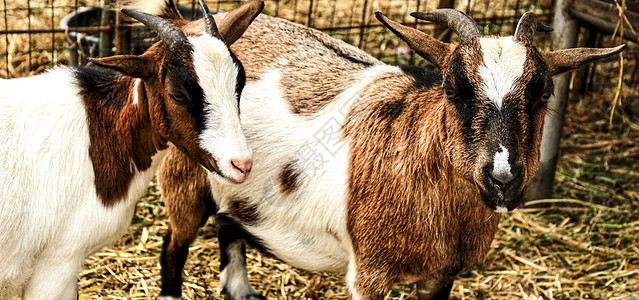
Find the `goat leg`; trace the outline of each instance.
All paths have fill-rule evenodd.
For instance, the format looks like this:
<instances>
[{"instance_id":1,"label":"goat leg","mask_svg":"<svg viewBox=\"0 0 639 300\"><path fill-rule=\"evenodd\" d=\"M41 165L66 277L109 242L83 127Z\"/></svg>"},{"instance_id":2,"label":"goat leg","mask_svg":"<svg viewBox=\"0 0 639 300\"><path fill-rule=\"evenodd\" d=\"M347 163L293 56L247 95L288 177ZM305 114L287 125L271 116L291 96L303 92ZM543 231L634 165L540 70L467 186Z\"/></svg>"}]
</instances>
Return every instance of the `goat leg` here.
<instances>
[{"instance_id":1,"label":"goat leg","mask_svg":"<svg viewBox=\"0 0 639 300\"><path fill-rule=\"evenodd\" d=\"M218 238L220 250L220 268L221 272L220 277L226 300L267 300L249 284L246 266L245 231L231 216L226 213L218 213L216 216L216 225L218 229Z\"/></svg>"},{"instance_id":2,"label":"goat leg","mask_svg":"<svg viewBox=\"0 0 639 300\"><path fill-rule=\"evenodd\" d=\"M162 188L165 204L169 217L169 230L165 237L160 261L161 267L161 299L181 299L182 273L188 253L189 246L197 236L198 229L205 224L209 217L217 211L217 207L213 201L207 179L206 171L195 162L176 149L171 149L165 158L159 173L159 180ZM187 181L193 184L182 184Z\"/></svg>"}]
</instances>

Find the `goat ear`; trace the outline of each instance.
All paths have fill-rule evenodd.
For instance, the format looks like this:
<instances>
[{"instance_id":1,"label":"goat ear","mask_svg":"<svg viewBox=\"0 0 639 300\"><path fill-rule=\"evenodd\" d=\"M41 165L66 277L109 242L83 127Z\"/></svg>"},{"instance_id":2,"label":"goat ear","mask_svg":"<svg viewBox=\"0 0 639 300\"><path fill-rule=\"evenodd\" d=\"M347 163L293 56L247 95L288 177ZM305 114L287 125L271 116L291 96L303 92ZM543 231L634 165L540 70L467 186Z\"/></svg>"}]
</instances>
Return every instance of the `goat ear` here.
<instances>
[{"instance_id":1,"label":"goat ear","mask_svg":"<svg viewBox=\"0 0 639 300\"><path fill-rule=\"evenodd\" d=\"M625 44L611 48L575 48L544 52L542 53L543 57L549 68L552 75L555 75L570 71L578 67L583 64L599 59L611 56L621 52L626 48Z\"/></svg>"},{"instance_id":2,"label":"goat ear","mask_svg":"<svg viewBox=\"0 0 639 300\"><path fill-rule=\"evenodd\" d=\"M151 59L143 55L138 56L136 55L119 55L111 57L101 58L89 60L93 65L104 68L116 71L124 75L140 78L145 80L153 76L155 67L154 69Z\"/></svg>"},{"instance_id":3,"label":"goat ear","mask_svg":"<svg viewBox=\"0 0 639 300\"><path fill-rule=\"evenodd\" d=\"M232 45L235 41L241 37L251 23L260 13L264 7L264 2L261 0L250 0L227 13L223 20L217 23L219 32L228 46Z\"/></svg>"},{"instance_id":4,"label":"goat ear","mask_svg":"<svg viewBox=\"0 0 639 300\"><path fill-rule=\"evenodd\" d=\"M440 41L429 35L414 28L406 26L391 20L380 12L376 12L375 16L382 24L407 43L408 43L409 47L415 51L421 56L433 64L439 69L443 69L444 65L446 59L454 49L454 45Z\"/></svg>"}]
</instances>

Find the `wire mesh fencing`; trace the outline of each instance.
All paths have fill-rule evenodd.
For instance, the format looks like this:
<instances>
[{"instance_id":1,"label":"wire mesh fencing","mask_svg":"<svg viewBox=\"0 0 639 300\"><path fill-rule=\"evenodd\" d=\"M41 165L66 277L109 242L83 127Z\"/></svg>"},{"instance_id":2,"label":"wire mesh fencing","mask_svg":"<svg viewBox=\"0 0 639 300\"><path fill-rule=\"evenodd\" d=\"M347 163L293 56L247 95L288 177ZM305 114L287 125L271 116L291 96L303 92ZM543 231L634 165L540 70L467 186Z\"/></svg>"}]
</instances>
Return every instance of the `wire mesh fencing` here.
<instances>
[{"instance_id":1,"label":"wire mesh fencing","mask_svg":"<svg viewBox=\"0 0 639 300\"><path fill-rule=\"evenodd\" d=\"M63 29L58 24L62 17L82 7L89 5L95 5L99 3L87 3L87 1L71 0L50 0L46 1L26 0L1 0L0 5L0 54L0 77L18 77L40 72L52 65L64 60L65 51L68 47Z\"/></svg>"},{"instance_id":2,"label":"wire mesh fencing","mask_svg":"<svg viewBox=\"0 0 639 300\"><path fill-rule=\"evenodd\" d=\"M104 56L123 53L141 53L152 41L142 28L130 26L123 22L119 13L103 8L112 6L112 0L0 0L0 77L8 78L36 74L56 64L84 64L89 57ZM443 6L458 8L475 18L485 34L512 34L519 18L525 11L535 11L546 24L552 20L552 0L387 0L265 0L264 13L316 28L356 46L388 63L397 64L425 64L375 19L374 12L381 11L393 19L444 38L451 36L445 29L438 32L434 25L422 21L418 22L408 14L414 11L427 11ZM197 1L193 0L176 1L185 17L190 19L199 18ZM242 1L232 0L207 1L212 10L227 11L239 5ZM549 38L548 34L538 37L540 46L547 47Z\"/></svg>"}]
</instances>

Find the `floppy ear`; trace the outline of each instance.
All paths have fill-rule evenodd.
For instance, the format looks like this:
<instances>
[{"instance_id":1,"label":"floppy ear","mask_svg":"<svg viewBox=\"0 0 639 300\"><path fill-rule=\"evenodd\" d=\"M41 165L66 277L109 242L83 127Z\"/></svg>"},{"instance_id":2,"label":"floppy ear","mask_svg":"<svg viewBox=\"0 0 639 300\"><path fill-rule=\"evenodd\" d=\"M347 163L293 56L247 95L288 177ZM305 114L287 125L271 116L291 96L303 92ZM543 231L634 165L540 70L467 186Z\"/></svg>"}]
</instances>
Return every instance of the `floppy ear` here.
<instances>
[{"instance_id":1,"label":"floppy ear","mask_svg":"<svg viewBox=\"0 0 639 300\"><path fill-rule=\"evenodd\" d=\"M626 48L625 44L611 48L575 48L542 52L542 55L549 68L552 75L556 75L562 73L573 70L583 64L599 59L611 56L621 52Z\"/></svg>"},{"instance_id":2,"label":"floppy ear","mask_svg":"<svg viewBox=\"0 0 639 300\"><path fill-rule=\"evenodd\" d=\"M260 0L250 0L227 13L223 20L217 23L218 30L224 41L228 46L232 45L235 41L241 37L251 23L260 13L264 7L264 2Z\"/></svg>"},{"instance_id":3,"label":"floppy ear","mask_svg":"<svg viewBox=\"0 0 639 300\"><path fill-rule=\"evenodd\" d=\"M90 62L96 66L116 71L124 75L140 78L145 80L153 76L155 72L155 68L151 59L150 59L144 55L136 56L138 55L118 55L110 57L91 59Z\"/></svg>"},{"instance_id":4,"label":"floppy ear","mask_svg":"<svg viewBox=\"0 0 639 300\"><path fill-rule=\"evenodd\" d=\"M440 41L429 35L414 28L406 26L391 20L380 12L376 12L375 15L380 22L408 44L410 48L441 70L443 68L446 59L454 49L454 45Z\"/></svg>"}]
</instances>

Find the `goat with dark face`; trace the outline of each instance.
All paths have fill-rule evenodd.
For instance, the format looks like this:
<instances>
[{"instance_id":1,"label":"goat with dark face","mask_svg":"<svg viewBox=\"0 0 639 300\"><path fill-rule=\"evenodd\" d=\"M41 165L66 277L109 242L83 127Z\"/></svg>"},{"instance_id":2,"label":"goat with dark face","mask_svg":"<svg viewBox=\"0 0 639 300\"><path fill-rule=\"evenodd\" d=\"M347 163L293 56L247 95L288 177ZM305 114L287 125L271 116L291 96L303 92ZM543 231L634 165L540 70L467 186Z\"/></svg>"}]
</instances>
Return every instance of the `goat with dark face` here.
<instances>
[{"instance_id":1,"label":"goat with dark face","mask_svg":"<svg viewBox=\"0 0 639 300\"><path fill-rule=\"evenodd\" d=\"M248 242L294 266L306 269L345 272L351 299L382 299L394 283L421 282L419 293L424 298L447 298L455 275L479 262L489 248L501 214L518 206L522 191L537 167L543 122L552 88L551 76L586 62L620 52L624 47L605 49L573 49L541 53L532 44L532 35L538 28L547 31L532 13L524 14L513 37L482 36L474 21L461 12L446 9L412 15L451 26L462 38L459 44L447 44L415 29L396 23L379 13L376 17L442 72L433 72L418 68L387 66L360 50L317 31L276 18L261 15L233 47L236 54L245 62L247 85L243 94L241 118L248 142L254 152L255 166L251 178L239 187L221 186L180 152L171 151L159 171L172 232L164 238L162 295L172 299L181 296L181 272L190 242L195 238L199 225L215 212L221 252L221 280L228 299L259 299L263 297L248 282L244 259L244 244ZM188 30L201 31L202 24L190 24Z\"/></svg>"},{"instance_id":2,"label":"goat with dark face","mask_svg":"<svg viewBox=\"0 0 639 300\"><path fill-rule=\"evenodd\" d=\"M475 22L465 14L454 10L441 9L436 11L410 14L416 18L447 24L460 35L461 41L457 46L438 41L423 33L389 20L379 12L377 18L404 40L416 51L435 64L443 72L442 88L447 104L444 116L446 122L444 129L447 136L456 137L447 139L450 158L457 172L478 187L485 203L492 209L502 212L514 209L521 201L525 185L529 182L538 166L544 117L546 113L547 103L553 92L552 76L572 69L584 63L621 52L625 46L608 49L572 49L559 51L541 52L532 44L534 31L548 32L553 29L539 23L537 16L530 12L523 15L513 37L482 36Z\"/></svg>"}]
</instances>

